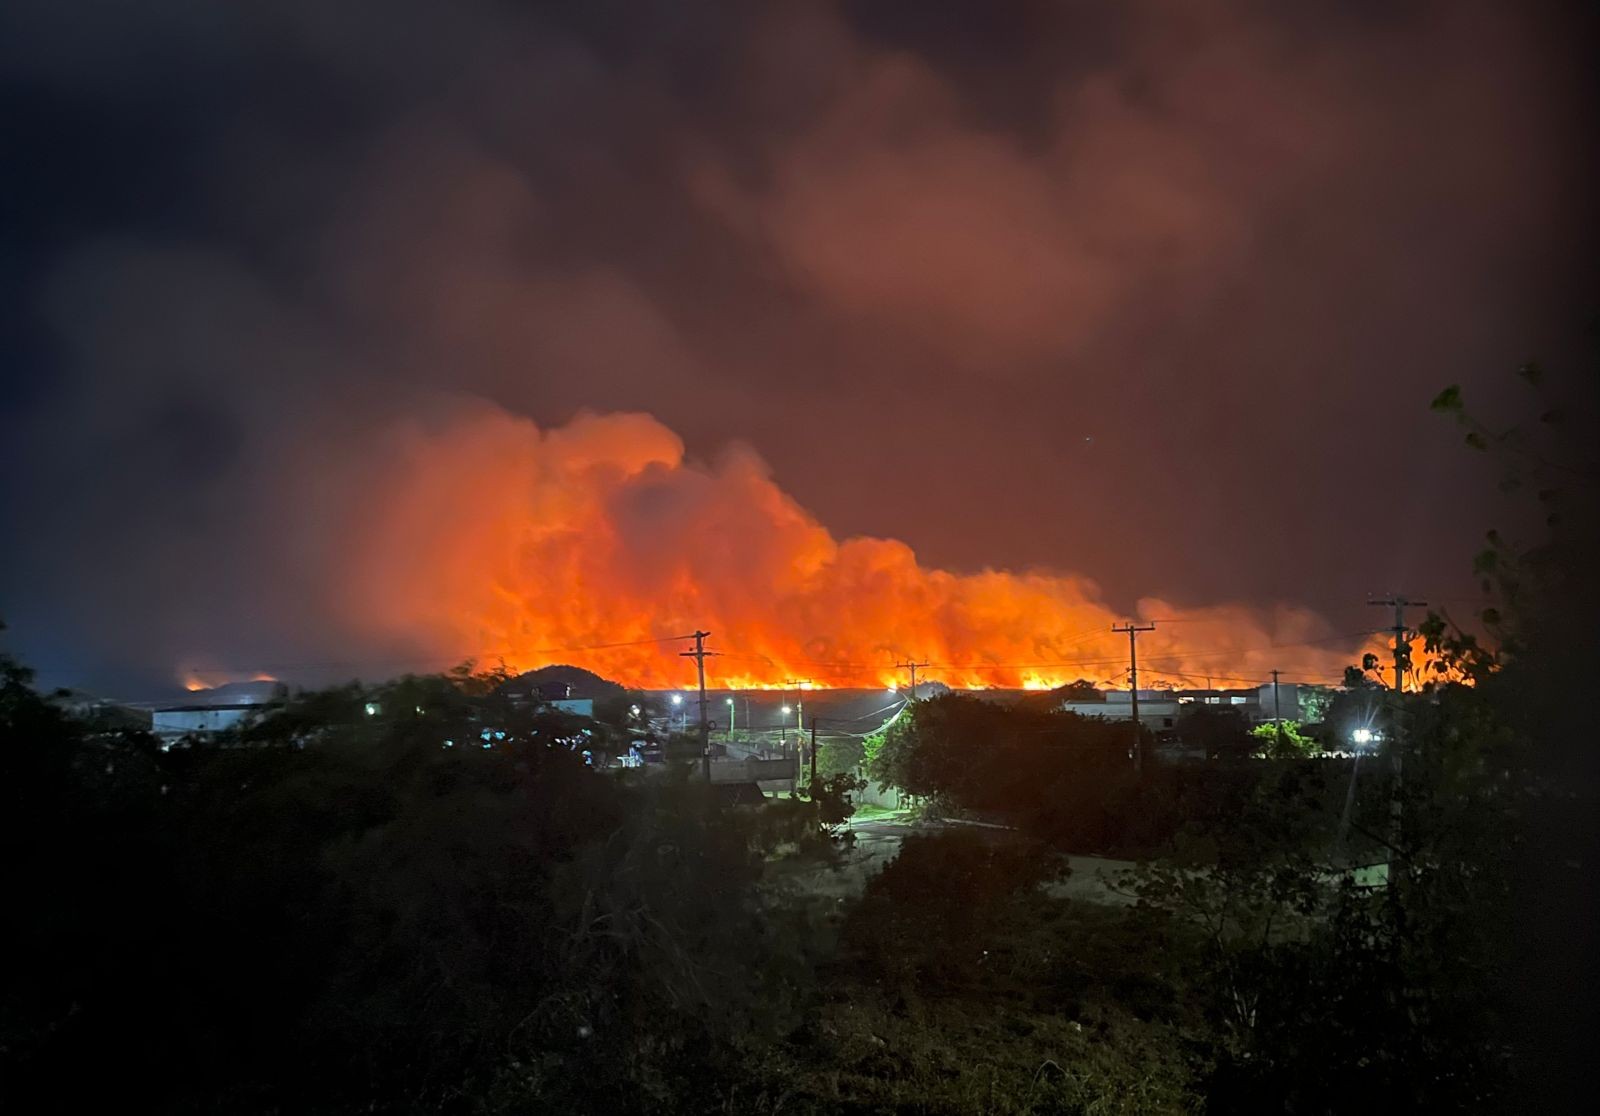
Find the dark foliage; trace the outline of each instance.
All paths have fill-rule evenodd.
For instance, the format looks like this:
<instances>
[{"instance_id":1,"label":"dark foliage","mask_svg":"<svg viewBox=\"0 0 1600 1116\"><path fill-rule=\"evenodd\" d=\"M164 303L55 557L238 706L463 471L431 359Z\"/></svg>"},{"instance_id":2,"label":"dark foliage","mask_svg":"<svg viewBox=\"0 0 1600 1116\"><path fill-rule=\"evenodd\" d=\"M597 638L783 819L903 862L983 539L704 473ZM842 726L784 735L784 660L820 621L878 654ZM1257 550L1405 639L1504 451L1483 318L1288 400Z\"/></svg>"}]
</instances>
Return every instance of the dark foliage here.
<instances>
[{"instance_id":1,"label":"dark foliage","mask_svg":"<svg viewBox=\"0 0 1600 1116\"><path fill-rule=\"evenodd\" d=\"M571 720L493 696L473 697L442 679L409 679L374 692L353 687L307 696L222 742L163 750L148 735L100 732L66 717L28 687L26 672L5 659L0 711L4 825L12 850L6 870L5 982L0 1050L6 1097L65 1108L128 1103L160 1111L483 1111L535 1103L605 1113L658 1108L662 1097L691 1098L744 1043L783 1033L807 990L812 933L804 906L777 910L756 889L771 847L828 844L815 804L783 802L775 813L720 810L700 785L630 788L588 769L565 740Z\"/></svg>"}]
</instances>

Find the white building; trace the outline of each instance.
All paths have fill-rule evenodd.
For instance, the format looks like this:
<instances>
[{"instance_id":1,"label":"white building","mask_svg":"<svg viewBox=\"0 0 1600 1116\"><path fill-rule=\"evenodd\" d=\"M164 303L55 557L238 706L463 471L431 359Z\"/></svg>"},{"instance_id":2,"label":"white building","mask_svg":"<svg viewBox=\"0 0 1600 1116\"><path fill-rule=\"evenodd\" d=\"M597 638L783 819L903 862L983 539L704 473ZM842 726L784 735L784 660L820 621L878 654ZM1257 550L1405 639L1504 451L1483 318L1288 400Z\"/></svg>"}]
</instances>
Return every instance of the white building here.
<instances>
[{"instance_id":1,"label":"white building","mask_svg":"<svg viewBox=\"0 0 1600 1116\"><path fill-rule=\"evenodd\" d=\"M1259 718L1264 722L1280 717L1286 721L1309 722L1320 721L1331 695L1330 687L1321 685L1280 681L1275 687L1271 682L1260 686L1258 693Z\"/></svg>"},{"instance_id":2,"label":"white building","mask_svg":"<svg viewBox=\"0 0 1600 1116\"><path fill-rule=\"evenodd\" d=\"M152 731L164 740L171 741L192 734L208 734L237 726L247 717L287 697L288 691L284 684L276 681L233 682L210 689L194 691L181 703L155 708L152 712Z\"/></svg>"},{"instance_id":3,"label":"white building","mask_svg":"<svg viewBox=\"0 0 1600 1116\"><path fill-rule=\"evenodd\" d=\"M1180 707L1178 695L1169 690L1140 690L1138 694L1141 725L1154 730L1174 728ZM1132 694L1128 691L1111 690L1102 692L1104 701L1066 701L1061 704L1060 710L1084 716L1119 721L1132 721Z\"/></svg>"}]
</instances>

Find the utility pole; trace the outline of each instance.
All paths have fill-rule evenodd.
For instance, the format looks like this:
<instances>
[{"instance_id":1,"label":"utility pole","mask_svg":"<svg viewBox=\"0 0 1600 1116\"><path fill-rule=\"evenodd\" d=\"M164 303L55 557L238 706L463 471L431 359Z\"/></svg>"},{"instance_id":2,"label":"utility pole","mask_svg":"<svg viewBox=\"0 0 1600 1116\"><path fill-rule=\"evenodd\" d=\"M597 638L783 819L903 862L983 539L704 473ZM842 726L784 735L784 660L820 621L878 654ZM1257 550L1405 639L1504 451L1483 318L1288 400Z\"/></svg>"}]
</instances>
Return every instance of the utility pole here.
<instances>
[{"instance_id":1,"label":"utility pole","mask_svg":"<svg viewBox=\"0 0 1600 1116\"><path fill-rule=\"evenodd\" d=\"M810 743L810 781L814 788L817 777L817 718L814 714L811 720Z\"/></svg>"},{"instance_id":2,"label":"utility pole","mask_svg":"<svg viewBox=\"0 0 1600 1116\"><path fill-rule=\"evenodd\" d=\"M698 630L692 634L696 647L694 652L681 652L680 657L691 657L696 660L698 675L698 692L700 739L702 751L702 763L704 779L708 784L711 780L709 741L709 724L707 716L707 704L704 659L709 654L716 654L704 650L704 640L711 632Z\"/></svg>"},{"instance_id":3,"label":"utility pole","mask_svg":"<svg viewBox=\"0 0 1600 1116\"><path fill-rule=\"evenodd\" d=\"M919 662L912 660L894 664L897 669L908 669L910 673L910 688L908 692L908 701L916 701L916 673L919 668L927 667L931 664L927 661Z\"/></svg>"},{"instance_id":4,"label":"utility pole","mask_svg":"<svg viewBox=\"0 0 1600 1116\"><path fill-rule=\"evenodd\" d=\"M1283 740L1283 734L1279 682L1280 670L1275 669L1270 672L1272 676L1275 734L1280 748Z\"/></svg>"},{"instance_id":5,"label":"utility pole","mask_svg":"<svg viewBox=\"0 0 1600 1116\"><path fill-rule=\"evenodd\" d=\"M1391 814L1394 831L1394 851L1403 857L1406 841L1405 811L1403 793L1403 753L1401 723L1403 711L1404 670L1409 657L1408 631L1404 617L1406 607L1425 607L1428 602L1409 600L1403 596L1396 594L1380 600L1368 600L1369 605L1394 608L1394 622L1390 630L1394 637L1394 675L1393 698L1394 712L1390 727L1390 746L1394 785Z\"/></svg>"},{"instance_id":6,"label":"utility pole","mask_svg":"<svg viewBox=\"0 0 1600 1116\"><path fill-rule=\"evenodd\" d=\"M1405 623L1404 610L1408 607L1426 607L1427 601L1412 600L1396 595L1388 598L1367 601L1369 605L1394 608L1394 622L1390 630L1394 636L1394 667L1395 673L1394 690L1398 694L1404 691L1404 667L1409 655L1408 629Z\"/></svg>"},{"instance_id":7,"label":"utility pole","mask_svg":"<svg viewBox=\"0 0 1600 1116\"><path fill-rule=\"evenodd\" d=\"M803 712L804 708L803 697L806 688L812 684L812 679L788 679L784 681L786 687L793 686L796 692L795 707L796 717L797 739L803 742L804 734Z\"/></svg>"},{"instance_id":8,"label":"utility pole","mask_svg":"<svg viewBox=\"0 0 1600 1116\"><path fill-rule=\"evenodd\" d=\"M1132 757L1136 774L1142 772L1141 726L1139 716L1136 644L1137 634L1143 631L1153 631L1156 624L1136 625L1130 621L1120 627L1113 625L1112 632L1126 632L1129 638L1130 658L1130 696L1133 737Z\"/></svg>"}]
</instances>

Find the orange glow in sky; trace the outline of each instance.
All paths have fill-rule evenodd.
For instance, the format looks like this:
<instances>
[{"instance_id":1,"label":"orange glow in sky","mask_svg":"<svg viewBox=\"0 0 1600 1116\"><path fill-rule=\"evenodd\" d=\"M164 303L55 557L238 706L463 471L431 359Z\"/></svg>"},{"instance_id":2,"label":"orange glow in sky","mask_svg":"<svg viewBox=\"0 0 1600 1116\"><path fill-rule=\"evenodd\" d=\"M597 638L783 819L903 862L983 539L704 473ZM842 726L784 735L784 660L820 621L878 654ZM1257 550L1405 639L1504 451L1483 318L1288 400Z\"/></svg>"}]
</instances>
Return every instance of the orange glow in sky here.
<instances>
[{"instance_id":1,"label":"orange glow in sky","mask_svg":"<svg viewBox=\"0 0 1600 1116\"><path fill-rule=\"evenodd\" d=\"M961 688L1047 688L1080 678L1111 686L1126 686L1127 640L1109 629L1127 618L1104 601L1089 578L1058 571L950 571L922 565L904 542L872 537L838 539L776 484L754 452L736 446L711 462L691 461L675 433L645 414L580 415L566 426L542 431L528 421L484 404L429 425L397 429L380 447L365 486L344 493L347 526L338 581L343 622L382 646L407 646L440 669L466 658L519 671L567 662L635 686L674 689L695 680L685 634L708 629L707 684L733 688L783 688L802 678L819 687L878 687L907 681L899 661L927 662L917 678ZM1158 621L1139 641L1141 686L1247 686L1280 669L1287 678L1337 681L1345 664L1358 661L1363 635L1339 634L1319 615L1291 605L1265 610L1230 604L1186 608L1152 597L1137 602L1137 617Z\"/></svg>"}]
</instances>

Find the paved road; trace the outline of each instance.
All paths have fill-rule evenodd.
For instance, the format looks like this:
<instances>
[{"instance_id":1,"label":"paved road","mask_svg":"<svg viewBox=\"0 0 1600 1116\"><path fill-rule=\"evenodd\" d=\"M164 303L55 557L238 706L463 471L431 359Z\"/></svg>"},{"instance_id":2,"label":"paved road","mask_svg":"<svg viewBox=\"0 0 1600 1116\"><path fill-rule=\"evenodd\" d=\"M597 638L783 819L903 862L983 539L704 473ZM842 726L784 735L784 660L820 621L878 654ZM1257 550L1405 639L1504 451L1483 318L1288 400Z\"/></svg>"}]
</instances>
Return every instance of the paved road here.
<instances>
[{"instance_id":1,"label":"paved road","mask_svg":"<svg viewBox=\"0 0 1600 1116\"><path fill-rule=\"evenodd\" d=\"M1116 889L1116 881L1119 874L1135 867L1135 862L1090 856L1068 856L1068 862L1071 870L1066 879L1048 885L1047 892L1053 896L1113 906L1130 905L1135 901L1133 897Z\"/></svg>"},{"instance_id":2,"label":"paved road","mask_svg":"<svg viewBox=\"0 0 1600 1116\"><path fill-rule=\"evenodd\" d=\"M972 828L1000 843L1019 839L1015 832L1004 827L980 823L944 822L911 822L896 814L854 822L851 827L857 842L839 869L821 868L805 874L806 888L843 899L859 895L868 881L896 856L904 837L955 828ZM1115 874L1132 867L1134 862L1087 856L1072 856L1067 859L1071 870L1067 878L1048 886L1047 891L1054 896L1108 905L1123 905L1133 901L1112 888Z\"/></svg>"},{"instance_id":3,"label":"paved road","mask_svg":"<svg viewBox=\"0 0 1600 1116\"><path fill-rule=\"evenodd\" d=\"M857 841L841 869L819 868L798 875L805 889L843 899L859 895L869 881L898 853L901 844L908 835L932 833L955 828L972 828L997 844L1024 839L1014 830L990 823L949 821L933 822L913 822L900 815L887 815L854 822L851 827ZM1047 895L1109 906L1127 906L1137 901L1118 887L1119 875L1135 867L1137 862L1093 856L1073 855L1066 857L1070 871L1066 878L1046 886ZM1378 864L1349 869L1349 873L1360 886L1381 887L1387 882L1387 864ZM1331 884L1337 881L1338 875L1328 877Z\"/></svg>"}]
</instances>

